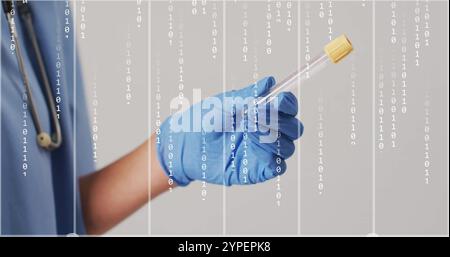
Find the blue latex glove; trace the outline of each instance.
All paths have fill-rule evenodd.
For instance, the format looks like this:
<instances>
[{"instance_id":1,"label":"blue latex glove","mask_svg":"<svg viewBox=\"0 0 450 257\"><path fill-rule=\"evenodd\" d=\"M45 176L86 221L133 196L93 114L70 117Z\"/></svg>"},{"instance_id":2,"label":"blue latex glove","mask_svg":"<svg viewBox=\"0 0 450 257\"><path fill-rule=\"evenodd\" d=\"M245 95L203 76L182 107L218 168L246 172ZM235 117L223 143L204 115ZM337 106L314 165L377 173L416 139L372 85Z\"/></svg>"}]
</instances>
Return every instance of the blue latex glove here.
<instances>
[{"instance_id":1,"label":"blue latex glove","mask_svg":"<svg viewBox=\"0 0 450 257\"><path fill-rule=\"evenodd\" d=\"M293 141L299 138L303 131L303 124L295 117L299 109L296 97L291 92L283 92L278 95L278 100L274 107L278 115L278 122L277 141L270 143L260 143L260 136L267 134L260 131L222 132L177 132L171 131L171 117L167 118L160 127L160 141L157 145L157 152L160 163L167 175L179 185L184 186L195 180L201 180L210 183L230 186L236 184L251 184L263 182L282 174L286 171L285 159L289 158L294 152L295 147ZM220 99L227 97L259 97L267 94L271 87L275 85L274 77L267 77L254 84L240 90L226 92L215 96ZM219 112L224 117L233 113L239 113L239 109L234 112L232 108L226 106L221 109L212 108L212 112ZM195 105L186 110L192 118ZM258 113L268 109L268 105L258 107ZM201 116L207 112L203 110ZM265 127L271 129L271 126Z\"/></svg>"}]
</instances>

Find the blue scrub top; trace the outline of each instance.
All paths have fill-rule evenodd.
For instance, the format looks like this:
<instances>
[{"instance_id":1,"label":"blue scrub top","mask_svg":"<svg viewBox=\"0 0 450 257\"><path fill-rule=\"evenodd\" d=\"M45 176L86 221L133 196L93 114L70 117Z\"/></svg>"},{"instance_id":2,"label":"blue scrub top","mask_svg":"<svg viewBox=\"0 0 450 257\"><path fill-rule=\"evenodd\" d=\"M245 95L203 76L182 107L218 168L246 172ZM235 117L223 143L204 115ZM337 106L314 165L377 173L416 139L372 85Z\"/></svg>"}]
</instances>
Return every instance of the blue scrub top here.
<instances>
[{"instance_id":1,"label":"blue scrub top","mask_svg":"<svg viewBox=\"0 0 450 257\"><path fill-rule=\"evenodd\" d=\"M60 120L63 139L61 147L51 152L40 148L36 142L36 133L29 109L24 123L23 101L24 87L14 52L10 50L11 40L6 18L2 9L1 15L1 158L1 220L0 235L63 235L71 233L81 234L85 233L81 212L78 189L77 178L94 170L91 139L80 67L75 54L72 14L66 15L66 1L28 1L33 15L34 25L52 87L56 97L57 63L57 45L61 45L60 92L61 99L60 106ZM15 12L15 22L27 73L29 77L33 95L44 131L49 132L51 127L51 121L46 103L32 49L17 11ZM23 173L24 153L24 144L27 151L26 156L27 170L25 177ZM66 18L68 18L70 30L68 34L64 31L66 24ZM28 132L25 144L23 132L24 127Z\"/></svg>"}]
</instances>

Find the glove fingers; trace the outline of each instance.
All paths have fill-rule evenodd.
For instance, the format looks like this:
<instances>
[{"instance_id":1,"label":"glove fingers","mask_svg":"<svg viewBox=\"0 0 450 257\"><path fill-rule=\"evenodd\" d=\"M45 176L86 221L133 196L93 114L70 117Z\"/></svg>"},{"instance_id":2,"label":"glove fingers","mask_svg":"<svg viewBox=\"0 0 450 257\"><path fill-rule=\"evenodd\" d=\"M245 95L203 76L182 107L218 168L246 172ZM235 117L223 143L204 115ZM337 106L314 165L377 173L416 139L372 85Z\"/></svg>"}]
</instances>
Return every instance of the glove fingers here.
<instances>
[{"instance_id":1,"label":"glove fingers","mask_svg":"<svg viewBox=\"0 0 450 257\"><path fill-rule=\"evenodd\" d=\"M284 114L280 114L278 122L278 124L270 124L258 123L259 129L257 133L261 135L263 135L268 134L267 130L272 130L273 132L272 133L280 132L291 140L297 140L303 133L304 128L302 122L293 116L288 115Z\"/></svg>"},{"instance_id":2,"label":"glove fingers","mask_svg":"<svg viewBox=\"0 0 450 257\"><path fill-rule=\"evenodd\" d=\"M238 91L238 95L244 98L247 97L259 97L264 95L269 92L270 88L274 86L276 83L274 77L270 76L264 78L260 80L255 84L250 85Z\"/></svg>"},{"instance_id":3,"label":"glove fingers","mask_svg":"<svg viewBox=\"0 0 450 257\"><path fill-rule=\"evenodd\" d=\"M274 154L270 152L267 152L255 145L250 145L250 148L253 154L254 153L257 160L252 160L257 163L253 172L249 172L249 182L253 184L263 182L271 179L277 176L277 175L281 175L285 173L287 166L285 160L281 157Z\"/></svg>"},{"instance_id":4,"label":"glove fingers","mask_svg":"<svg viewBox=\"0 0 450 257\"><path fill-rule=\"evenodd\" d=\"M275 142L271 143L260 143L260 139L257 133L249 133L249 136L252 141L256 146L257 147L265 151L265 152L269 152L273 154L281 156L284 159L286 159L293 155L295 151L295 146L292 140L291 140L287 137L283 135L280 136Z\"/></svg>"},{"instance_id":5,"label":"glove fingers","mask_svg":"<svg viewBox=\"0 0 450 257\"><path fill-rule=\"evenodd\" d=\"M298 114L298 101L294 94L290 92L282 92L277 96L278 100L276 107L275 105L276 111L277 109L279 113L283 113L288 115L295 116Z\"/></svg>"},{"instance_id":6,"label":"glove fingers","mask_svg":"<svg viewBox=\"0 0 450 257\"><path fill-rule=\"evenodd\" d=\"M290 140L297 140L303 133L304 128L302 122L296 118L291 116L290 118L284 118L280 120L279 121L279 131L283 134L287 136Z\"/></svg>"},{"instance_id":7,"label":"glove fingers","mask_svg":"<svg viewBox=\"0 0 450 257\"><path fill-rule=\"evenodd\" d=\"M265 166L263 171L261 175L262 175L264 180L268 180L273 178L279 175L281 175L285 173L287 169L287 167L286 163L284 159L275 155L273 155L270 162Z\"/></svg>"}]
</instances>

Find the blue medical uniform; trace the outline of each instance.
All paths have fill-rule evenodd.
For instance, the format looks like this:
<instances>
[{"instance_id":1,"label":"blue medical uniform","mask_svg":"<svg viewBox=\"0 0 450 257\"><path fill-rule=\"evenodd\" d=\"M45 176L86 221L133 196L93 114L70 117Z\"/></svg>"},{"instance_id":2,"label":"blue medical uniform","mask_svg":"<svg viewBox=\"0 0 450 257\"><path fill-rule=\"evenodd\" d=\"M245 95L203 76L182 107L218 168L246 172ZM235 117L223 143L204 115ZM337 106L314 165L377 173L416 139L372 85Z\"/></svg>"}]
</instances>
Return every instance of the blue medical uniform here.
<instances>
[{"instance_id":1,"label":"blue medical uniform","mask_svg":"<svg viewBox=\"0 0 450 257\"><path fill-rule=\"evenodd\" d=\"M36 142L36 131L28 108L26 127L28 131L26 145L27 151L26 155L28 167L26 176L23 175L24 125L23 101L24 87L14 52L10 50L11 39L5 15L1 12L1 158L1 221L0 234L5 235L63 235L73 233L81 234L85 233L81 214L77 178L94 170L91 139L79 61L74 58L76 51L74 41L72 14L65 15L66 1L28 1L33 15L34 25L51 85L56 97L57 61L57 45L61 44L60 93L62 99L60 103L60 120L63 139L61 147L51 152L40 148ZM29 77L33 95L44 131L49 132L51 127L51 121L44 94L41 88L41 81L31 45L17 11L14 17L26 70ZM70 30L68 34L63 30L68 17Z\"/></svg>"}]
</instances>

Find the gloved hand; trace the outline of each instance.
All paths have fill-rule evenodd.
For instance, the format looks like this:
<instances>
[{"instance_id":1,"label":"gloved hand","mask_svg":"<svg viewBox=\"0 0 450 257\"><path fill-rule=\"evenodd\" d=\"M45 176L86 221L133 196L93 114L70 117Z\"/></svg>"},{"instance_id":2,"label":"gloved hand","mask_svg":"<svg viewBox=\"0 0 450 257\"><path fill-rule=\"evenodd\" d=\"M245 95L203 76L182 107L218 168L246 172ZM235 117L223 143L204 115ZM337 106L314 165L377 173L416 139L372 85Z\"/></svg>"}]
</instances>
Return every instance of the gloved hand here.
<instances>
[{"instance_id":1,"label":"gloved hand","mask_svg":"<svg viewBox=\"0 0 450 257\"><path fill-rule=\"evenodd\" d=\"M292 93L285 92L278 94L278 99L272 107L279 117L276 124L262 125L261 120L256 124L259 129L255 131L251 129L234 132L227 132L226 125L221 125L222 131L202 132L179 132L171 130L174 122L173 118L175 114L165 120L160 128L160 140L156 147L159 161L165 173L180 186L184 186L195 180L202 180L210 183L230 186L236 184L251 184L263 182L282 174L286 171L285 159L289 158L294 152L294 141L300 137L303 131L303 124L295 118L298 111L298 105L296 97ZM223 101L227 98L236 98L259 97L268 93L271 87L275 85L274 77L268 77L241 90L225 92L214 97ZM242 106L232 106L223 104L222 108L215 108L200 111L203 118L209 112L224 118L231 114L235 116L240 113ZM201 106L206 99L191 107L183 113L191 120L195 116L194 109ZM270 143L261 143L261 137L275 131L276 136L275 141ZM257 107L256 116L262 116L262 112L266 111L266 122L269 117L269 104ZM238 122L234 125L235 129L242 122ZM262 130L265 125L266 133Z\"/></svg>"}]
</instances>

